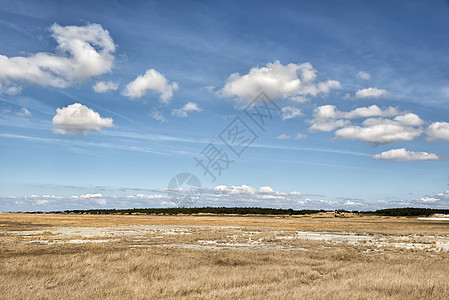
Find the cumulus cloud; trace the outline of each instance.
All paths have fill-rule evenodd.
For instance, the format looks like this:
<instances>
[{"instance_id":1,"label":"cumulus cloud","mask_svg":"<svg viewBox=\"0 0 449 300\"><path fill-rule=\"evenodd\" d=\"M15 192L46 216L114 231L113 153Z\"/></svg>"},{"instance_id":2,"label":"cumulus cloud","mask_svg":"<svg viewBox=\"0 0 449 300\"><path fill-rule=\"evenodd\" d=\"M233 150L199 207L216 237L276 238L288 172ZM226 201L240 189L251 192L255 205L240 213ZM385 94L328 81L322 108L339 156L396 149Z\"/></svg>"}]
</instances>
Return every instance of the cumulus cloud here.
<instances>
[{"instance_id":1,"label":"cumulus cloud","mask_svg":"<svg viewBox=\"0 0 449 300\"><path fill-rule=\"evenodd\" d=\"M357 98L378 98L383 97L389 95L388 91L384 89L372 88L367 88L365 89L360 89L356 91L355 96Z\"/></svg>"},{"instance_id":2,"label":"cumulus cloud","mask_svg":"<svg viewBox=\"0 0 449 300\"><path fill-rule=\"evenodd\" d=\"M384 117L390 117L398 115L400 112L395 107L391 107L391 106L385 109L381 109L376 105L372 105L368 107L360 107L353 110L349 112L339 112L341 118L352 119L363 118L379 116Z\"/></svg>"},{"instance_id":3,"label":"cumulus cloud","mask_svg":"<svg viewBox=\"0 0 449 300\"><path fill-rule=\"evenodd\" d=\"M219 185L213 188L213 191L220 193L233 194L255 194L257 190L251 186L243 184L240 186L231 186L229 187L225 185Z\"/></svg>"},{"instance_id":4,"label":"cumulus cloud","mask_svg":"<svg viewBox=\"0 0 449 300\"><path fill-rule=\"evenodd\" d=\"M368 80L372 77L371 76L369 73L363 71L359 71L361 72L358 72L357 77L361 79Z\"/></svg>"},{"instance_id":5,"label":"cumulus cloud","mask_svg":"<svg viewBox=\"0 0 449 300\"><path fill-rule=\"evenodd\" d=\"M362 126L348 126L340 129L335 132L336 139L356 139L362 141L378 144L387 144L400 141L409 141L419 136L423 131L421 127L414 127L418 124L422 124L422 120L414 114L406 114L408 115L399 116L393 119L377 118L370 118L365 120L362 124Z\"/></svg>"},{"instance_id":6,"label":"cumulus cloud","mask_svg":"<svg viewBox=\"0 0 449 300\"><path fill-rule=\"evenodd\" d=\"M420 126L424 124L424 121L417 115L413 113L409 113L401 115L400 115L394 118L394 120L405 126Z\"/></svg>"},{"instance_id":7,"label":"cumulus cloud","mask_svg":"<svg viewBox=\"0 0 449 300\"><path fill-rule=\"evenodd\" d=\"M135 80L129 83L122 92L123 95L128 97L132 99L139 99L146 95L150 90L160 94L160 100L165 103L168 103L173 96L173 92L179 88L176 82L171 82L167 79L160 73L154 69L148 69L145 74L137 76Z\"/></svg>"},{"instance_id":8,"label":"cumulus cloud","mask_svg":"<svg viewBox=\"0 0 449 300\"><path fill-rule=\"evenodd\" d=\"M295 107L288 106L281 108L282 115L282 119L284 120L291 119L301 116L302 114L301 110Z\"/></svg>"},{"instance_id":9,"label":"cumulus cloud","mask_svg":"<svg viewBox=\"0 0 449 300\"><path fill-rule=\"evenodd\" d=\"M373 156L372 158L374 159L393 160L402 162L405 161L419 161L438 160L441 158L440 157L433 153L407 151L406 148L401 148L399 149L393 149Z\"/></svg>"},{"instance_id":10,"label":"cumulus cloud","mask_svg":"<svg viewBox=\"0 0 449 300\"><path fill-rule=\"evenodd\" d=\"M282 140L289 139L290 139L290 135L283 133L285 134L282 134L276 137L276 139Z\"/></svg>"},{"instance_id":11,"label":"cumulus cloud","mask_svg":"<svg viewBox=\"0 0 449 300\"><path fill-rule=\"evenodd\" d=\"M204 204L211 205L215 204L219 206L250 206L289 207L299 209L333 209L342 208L359 209L367 207L366 203L361 199L343 198L339 201L335 201L322 199L312 199L315 197L325 197L321 195L312 195L295 191L289 192L278 191L269 186L262 186L258 189L248 185L234 186L220 185L211 190L203 190L202 199L205 200Z\"/></svg>"},{"instance_id":12,"label":"cumulus cloud","mask_svg":"<svg viewBox=\"0 0 449 300\"><path fill-rule=\"evenodd\" d=\"M321 106L315 109L314 114L314 119L315 119L319 121L326 121L326 120L338 118L338 113L335 106L333 105L323 105L325 106Z\"/></svg>"},{"instance_id":13,"label":"cumulus cloud","mask_svg":"<svg viewBox=\"0 0 449 300\"><path fill-rule=\"evenodd\" d=\"M108 202L102 197L104 196L100 193L95 193L91 194L86 194L78 196L72 196L72 198L77 199L88 200L89 202L99 204L104 205Z\"/></svg>"},{"instance_id":14,"label":"cumulus cloud","mask_svg":"<svg viewBox=\"0 0 449 300\"><path fill-rule=\"evenodd\" d=\"M199 107L197 103L191 102L187 102L182 108L178 109L173 109L171 114L178 117L183 118L187 117L189 112L195 112L193 111L200 112L201 110L201 108Z\"/></svg>"},{"instance_id":15,"label":"cumulus cloud","mask_svg":"<svg viewBox=\"0 0 449 300\"><path fill-rule=\"evenodd\" d=\"M114 91L118 89L118 83L117 83L110 81L104 82L106 81L98 81L93 87L94 91L97 93L104 93L111 90L115 90Z\"/></svg>"},{"instance_id":16,"label":"cumulus cloud","mask_svg":"<svg viewBox=\"0 0 449 300\"><path fill-rule=\"evenodd\" d=\"M88 194L80 195L79 198L84 199L97 198L101 198L104 196L100 193L95 193L93 194Z\"/></svg>"},{"instance_id":17,"label":"cumulus cloud","mask_svg":"<svg viewBox=\"0 0 449 300\"><path fill-rule=\"evenodd\" d=\"M320 131L325 132L330 132L335 130L335 129L343 127L349 125L351 122L348 120L338 120L330 119L332 120L322 121L311 120L311 125L308 130L311 132L316 132Z\"/></svg>"},{"instance_id":18,"label":"cumulus cloud","mask_svg":"<svg viewBox=\"0 0 449 300\"><path fill-rule=\"evenodd\" d=\"M417 204L422 206L440 208L447 208L449 205L449 189L448 191L432 195L428 195L411 201L412 206Z\"/></svg>"},{"instance_id":19,"label":"cumulus cloud","mask_svg":"<svg viewBox=\"0 0 449 300\"><path fill-rule=\"evenodd\" d=\"M152 207L165 207L173 205L170 199L169 189L163 190L154 190L143 193L133 194L122 196L105 196L99 192L94 192L87 194L75 196L63 197L49 196L41 196L35 195L22 197L0 196L0 211L19 210L28 210L36 205L36 201L43 200L49 201L45 204L43 202L39 210L61 210L83 208L81 209L96 208L99 204L103 207L107 208ZM297 191L287 193L278 191L269 186L262 186L258 188L243 184L239 186L233 186L219 185L211 189L206 188L202 190L202 197L194 204L197 206L243 206L276 207L293 208L298 206L297 201L308 195Z\"/></svg>"},{"instance_id":20,"label":"cumulus cloud","mask_svg":"<svg viewBox=\"0 0 449 300\"><path fill-rule=\"evenodd\" d=\"M269 186L262 186L259 188L259 192L262 193L275 193L275 191Z\"/></svg>"},{"instance_id":21,"label":"cumulus cloud","mask_svg":"<svg viewBox=\"0 0 449 300\"><path fill-rule=\"evenodd\" d=\"M344 112L340 111L333 105L324 105L315 109L313 116L313 119L307 122L312 125L309 127L309 131L313 132L322 131L329 132L334 130L338 128L344 127L349 125L350 121L343 119L354 119L371 117L375 116L379 116L388 117L398 115L399 111L395 108L391 106L385 109L381 109L376 105L372 105L368 107L360 107L348 112Z\"/></svg>"},{"instance_id":22,"label":"cumulus cloud","mask_svg":"<svg viewBox=\"0 0 449 300\"><path fill-rule=\"evenodd\" d=\"M449 141L449 123L445 122L435 122L430 125L429 126L426 131L427 137L427 141L432 142L439 140L448 141Z\"/></svg>"},{"instance_id":23,"label":"cumulus cloud","mask_svg":"<svg viewBox=\"0 0 449 300\"><path fill-rule=\"evenodd\" d=\"M366 203L364 201L360 200L345 200L343 203L343 205L352 207L353 206L362 206Z\"/></svg>"},{"instance_id":24,"label":"cumulus cloud","mask_svg":"<svg viewBox=\"0 0 449 300\"><path fill-rule=\"evenodd\" d=\"M275 190L269 186L262 186L258 189L248 185L243 184L240 186L233 186L219 185L210 190L203 190L203 194L202 198L210 204L216 203L220 205L226 204L226 206L267 206L292 207L296 205L297 200L306 196L307 194L296 192L287 193Z\"/></svg>"},{"instance_id":25,"label":"cumulus cloud","mask_svg":"<svg viewBox=\"0 0 449 300\"><path fill-rule=\"evenodd\" d=\"M378 200L374 202L366 202L361 198L339 197L328 199L323 195L315 195L296 191L284 192L265 185L258 188L243 184L238 186L219 185L211 189L206 188L202 189L202 195L195 204L195 206L205 206L234 207L239 206L291 208L296 209L346 209L367 210L384 208L413 206L420 207L447 208L449 204L449 191L424 196L420 198L408 200ZM104 196L100 191L77 196L61 197L53 195L9 196L0 196L0 211L20 210L24 211L33 209L36 205L40 205L39 210L63 210L80 208L84 209L95 208L99 205L106 208L153 207L165 207L173 205L168 194L168 189L148 191L152 194L141 193L124 196Z\"/></svg>"},{"instance_id":26,"label":"cumulus cloud","mask_svg":"<svg viewBox=\"0 0 449 300\"><path fill-rule=\"evenodd\" d=\"M311 125L308 130L311 132L316 132L320 131L329 132L341 127L345 126L350 124L350 121L346 120L336 120L339 114L335 106L331 105L324 105L316 108L313 115L315 117L311 120L306 121Z\"/></svg>"},{"instance_id":27,"label":"cumulus cloud","mask_svg":"<svg viewBox=\"0 0 449 300\"><path fill-rule=\"evenodd\" d=\"M52 121L53 125L53 133L58 134L86 134L90 131L98 131L103 128L108 128L113 126L113 118L101 118L100 114L85 106L79 103L75 103L62 108L57 108L57 112Z\"/></svg>"},{"instance_id":28,"label":"cumulus cloud","mask_svg":"<svg viewBox=\"0 0 449 300\"><path fill-rule=\"evenodd\" d=\"M114 43L107 30L103 29L101 25L97 24L90 24L83 26L61 26L55 23L50 29L52 36L57 42L56 53L41 52L25 57L20 56L14 57L8 57L0 54L0 83L3 83L3 89L13 86L13 92L19 92L21 88L13 85L24 83L62 88L66 88L76 82L87 80L94 76L97 76L109 72L113 66L115 47Z\"/></svg>"},{"instance_id":29,"label":"cumulus cloud","mask_svg":"<svg viewBox=\"0 0 449 300\"><path fill-rule=\"evenodd\" d=\"M227 195L235 199L245 200L252 199L260 199L264 200L273 198L288 200L291 198L302 197L306 196L307 194L296 192L287 193L275 190L269 186L261 186L257 189L249 185L243 184L239 186L235 186L219 185L215 187L211 191L205 190L206 195L204 196L208 197L208 193L214 194L216 196L222 197Z\"/></svg>"},{"instance_id":30,"label":"cumulus cloud","mask_svg":"<svg viewBox=\"0 0 449 300\"><path fill-rule=\"evenodd\" d=\"M377 144L386 144L398 141L407 141L412 140L421 134L424 121L415 114L411 113L402 113L392 106L382 109L376 105L372 105L368 107L360 107L348 112L339 111L334 105L324 105L315 109L312 120L306 121L311 125L308 130L312 132L322 131L327 132L333 131L340 127L335 133L336 139L356 139ZM371 117L363 121L361 125L354 125L348 120ZM393 120L381 117L391 117L396 116ZM378 115L381 118L371 118Z\"/></svg>"},{"instance_id":31,"label":"cumulus cloud","mask_svg":"<svg viewBox=\"0 0 449 300\"><path fill-rule=\"evenodd\" d=\"M23 107L22 107L20 111L16 113L17 115L22 116L30 116L32 115L30 111L27 108Z\"/></svg>"},{"instance_id":32,"label":"cumulus cloud","mask_svg":"<svg viewBox=\"0 0 449 300\"><path fill-rule=\"evenodd\" d=\"M304 102L308 100L308 97L315 97L319 95L327 95L332 89L341 89L339 81L331 80L320 82L316 82L317 72L310 63L298 64L291 63L287 65L282 65L278 60L272 63L268 63L265 67L254 67L247 74L243 75L236 73L232 74L228 79L225 85L218 93L225 97L230 97L244 102L248 102L252 100L263 91L270 98L274 100L279 99L287 99L299 102Z\"/></svg>"}]
</instances>

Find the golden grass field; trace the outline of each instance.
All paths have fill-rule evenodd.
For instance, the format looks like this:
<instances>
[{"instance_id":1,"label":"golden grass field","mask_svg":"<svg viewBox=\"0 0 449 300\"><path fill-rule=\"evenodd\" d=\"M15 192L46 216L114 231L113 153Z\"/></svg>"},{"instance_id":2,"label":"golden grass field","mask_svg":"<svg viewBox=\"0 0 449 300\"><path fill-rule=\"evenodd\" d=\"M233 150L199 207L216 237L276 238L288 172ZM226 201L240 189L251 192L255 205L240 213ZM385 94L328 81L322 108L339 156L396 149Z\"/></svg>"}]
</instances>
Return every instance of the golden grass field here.
<instances>
[{"instance_id":1,"label":"golden grass field","mask_svg":"<svg viewBox=\"0 0 449 300\"><path fill-rule=\"evenodd\" d=\"M88 215L0 213L0 299L449 299L449 222L417 220L418 218L362 216L347 214L324 213L308 216L223 216L205 215L183 216L121 215Z\"/></svg>"}]
</instances>

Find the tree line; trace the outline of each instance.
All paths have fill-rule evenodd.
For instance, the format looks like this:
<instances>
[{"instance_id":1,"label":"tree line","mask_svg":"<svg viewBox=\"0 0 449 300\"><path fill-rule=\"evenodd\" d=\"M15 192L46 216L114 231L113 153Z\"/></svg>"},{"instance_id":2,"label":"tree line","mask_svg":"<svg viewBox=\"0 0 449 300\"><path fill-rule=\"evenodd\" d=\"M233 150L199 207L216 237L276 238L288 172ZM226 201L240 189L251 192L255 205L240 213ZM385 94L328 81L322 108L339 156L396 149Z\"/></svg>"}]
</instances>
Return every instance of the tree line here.
<instances>
[{"instance_id":1,"label":"tree line","mask_svg":"<svg viewBox=\"0 0 449 300\"><path fill-rule=\"evenodd\" d=\"M327 212L334 212L338 215L346 212L355 213L363 215L394 216L404 216L408 217L423 216L429 216L433 214L449 214L449 209L414 208L414 207L397 208L381 209L373 211L348 211L343 209L335 210L317 210L305 209L301 210L268 208L256 207L174 207L170 208L143 208L121 209L99 209L77 210L54 211L50 213L86 214L100 214L104 215L109 214L153 214L158 215L199 214L203 213L207 214L228 215L300 215L313 214ZM32 212L35 213L42 213L40 212Z\"/></svg>"}]
</instances>

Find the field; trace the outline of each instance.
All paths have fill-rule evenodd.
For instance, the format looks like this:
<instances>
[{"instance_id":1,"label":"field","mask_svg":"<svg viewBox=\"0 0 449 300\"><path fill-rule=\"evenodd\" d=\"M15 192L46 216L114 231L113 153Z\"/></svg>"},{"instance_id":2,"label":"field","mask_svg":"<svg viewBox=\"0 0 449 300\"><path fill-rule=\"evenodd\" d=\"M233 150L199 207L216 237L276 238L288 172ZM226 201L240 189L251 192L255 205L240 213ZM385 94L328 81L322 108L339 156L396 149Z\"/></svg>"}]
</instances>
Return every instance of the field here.
<instances>
[{"instance_id":1,"label":"field","mask_svg":"<svg viewBox=\"0 0 449 300\"><path fill-rule=\"evenodd\" d=\"M0 218L0 299L449 299L449 221L398 217L361 216L349 213L324 213L301 216L240 216L190 215L166 216L144 215L86 215L1 213Z\"/></svg>"}]
</instances>

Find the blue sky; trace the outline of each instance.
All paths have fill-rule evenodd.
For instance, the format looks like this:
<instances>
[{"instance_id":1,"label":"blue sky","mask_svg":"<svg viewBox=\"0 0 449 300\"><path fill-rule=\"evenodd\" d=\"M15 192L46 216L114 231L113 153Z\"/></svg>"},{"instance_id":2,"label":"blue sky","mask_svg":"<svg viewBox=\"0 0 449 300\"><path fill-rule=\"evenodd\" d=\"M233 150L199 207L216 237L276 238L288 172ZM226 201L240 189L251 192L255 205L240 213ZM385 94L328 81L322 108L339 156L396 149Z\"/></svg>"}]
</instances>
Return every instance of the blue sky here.
<instances>
[{"instance_id":1,"label":"blue sky","mask_svg":"<svg viewBox=\"0 0 449 300\"><path fill-rule=\"evenodd\" d=\"M200 180L204 190L194 205L282 207L286 208L363 209L407 206L448 207L449 103L449 3L445 1L277 1L132 1L0 1L0 211L77 209L81 208L164 207L177 205L166 191L170 179L182 172L191 173ZM231 128L237 117L257 136L238 157L219 134ZM261 129L244 111L247 105L253 108L263 103L279 108ZM213 147L222 151L208 166L213 176L195 162L195 157L208 162L203 150ZM269 99L253 101L262 91ZM225 158L232 162L224 168Z\"/></svg>"}]
</instances>

